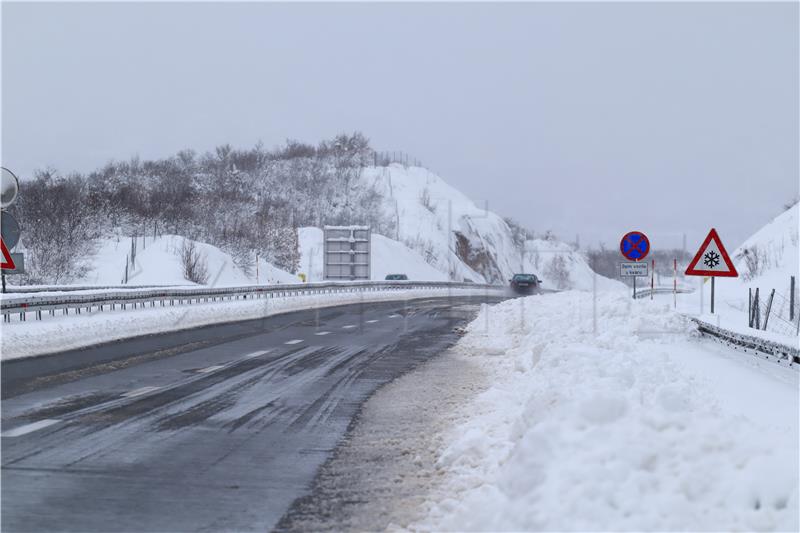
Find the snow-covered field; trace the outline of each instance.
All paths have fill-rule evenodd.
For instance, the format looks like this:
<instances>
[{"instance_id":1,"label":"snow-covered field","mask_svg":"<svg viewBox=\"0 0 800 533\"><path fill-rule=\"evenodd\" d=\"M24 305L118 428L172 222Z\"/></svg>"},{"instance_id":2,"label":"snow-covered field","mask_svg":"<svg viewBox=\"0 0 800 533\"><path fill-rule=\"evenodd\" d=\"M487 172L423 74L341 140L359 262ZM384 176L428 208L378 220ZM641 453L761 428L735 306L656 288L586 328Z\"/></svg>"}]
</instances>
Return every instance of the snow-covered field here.
<instances>
[{"instance_id":1,"label":"snow-covered field","mask_svg":"<svg viewBox=\"0 0 800 533\"><path fill-rule=\"evenodd\" d=\"M692 333L692 326L665 301L633 300L618 292L600 292L595 303L589 293L567 292L514 300L483 309L459 345L488 371L491 387L453 415L456 422L439 461L449 496L430 505L427 518L410 529L461 531L618 531L623 530L798 531L798 511L798 419L800 414L797 371L734 352Z\"/></svg>"},{"instance_id":2,"label":"snow-covered field","mask_svg":"<svg viewBox=\"0 0 800 533\"><path fill-rule=\"evenodd\" d=\"M25 322L14 321L0 325L0 352L3 360L27 357L89 346L136 336L175 331L214 324L261 318L287 312L365 302L398 301L430 297L485 295L487 289L436 289L424 290L411 289L387 291L307 295L221 302L200 303L170 307L141 308L136 310L85 313L79 317L73 315L48 317L42 321L29 320Z\"/></svg>"}]
</instances>

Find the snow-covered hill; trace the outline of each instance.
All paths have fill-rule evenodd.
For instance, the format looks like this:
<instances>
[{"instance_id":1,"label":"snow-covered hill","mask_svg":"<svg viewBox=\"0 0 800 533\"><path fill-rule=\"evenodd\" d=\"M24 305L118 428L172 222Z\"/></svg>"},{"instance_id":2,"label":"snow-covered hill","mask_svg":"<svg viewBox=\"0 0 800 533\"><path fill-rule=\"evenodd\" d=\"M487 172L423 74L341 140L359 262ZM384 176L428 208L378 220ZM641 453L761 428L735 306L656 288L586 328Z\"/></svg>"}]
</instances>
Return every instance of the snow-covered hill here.
<instances>
[{"instance_id":1,"label":"snow-covered hill","mask_svg":"<svg viewBox=\"0 0 800 533\"><path fill-rule=\"evenodd\" d=\"M383 235L374 230L372 246L373 262L372 279L379 280L392 273L405 273L411 279L432 281L447 280L504 283L516 272L534 273L544 280L545 288L591 290L594 275L582 254L567 244L553 239L525 239L497 214L479 207L462 193L425 168L394 164L387 167L365 167L353 187L374 192L379 199L380 216L392 222L393 234ZM128 283L133 284L186 284L180 259L183 236L167 235L145 246L140 236L135 266L129 267ZM298 281L297 274L305 274L310 282L322 279L322 232L320 228L306 227L299 229L298 239L300 264L297 272L292 273L281 270L264 261L260 261L258 281L262 283L290 283ZM131 248L130 237L98 239L94 256L88 260L89 272L77 282L93 284L119 284L124 277L126 260ZM211 244L197 243L198 250L207 258L210 285L237 285L257 282L255 267L245 271L238 267L229 254ZM620 283L597 276L598 289L624 288Z\"/></svg>"},{"instance_id":2,"label":"snow-covered hill","mask_svg":"<svg viewBox=\"0 0 800 533\"><path fill-rule=\"evenodd\" d=\"M503 283L516 272L536 273L548 288L568 288L591 289L593 274L582 255L567 244L553 240L515 241L512 229L500 216L477 206L463 194L426 169L393 165L387 167L371 167L364 169L359 186L372 188L378 193L387 216L395 221L395 235L383 235L373 232L372 252L373 256L372 279L379 280L392 273L403 273L416 280L439 281L448 279ZM168 235L149 242L137 241L136 263L129 267L128 283L133 284L186 284L180 258L183 236ZM320 228L307 227L299 229L300 265L297 273L286 272L260 260L258 281L262 283L290 283L299 281L296 274L304 273L311 282L322 279L322 232ZM88 260L89 271L79 282L91 284L119 284L124 277L126 261L131 249L130 238L101 238L96 244L96 254ZM198 250L207 259L210 285L239 285L257 282L255 268L248 273L236 266L231 256L218 248L205 243L197 243ZM621 287L619 283L598 276L598 289Z\"/></svg>"},{"instance_id":3,"label":"snow-covered hill","mask_svg":"<svg viewBox=\"0 0 800 533\"><path fill-rule=\"evenodd\" d=\"M387 167L373 167L365 169L361 178L366 186L372 187L382 197L382 205L388 217L395 221L395 234L387 236L401 242L424 258L427 263L456 280L466 279L503 283L515 273L525 272L538 274L549 287L591 289L593 274L583 256L563 242L539 239L522 242L515 240L512 230L503 218L492 212L479 207L463 194L428 169L394 164ZM603 278L599 280L599 288L621 288L622 284Z\"/></svg>"}]
</instances>

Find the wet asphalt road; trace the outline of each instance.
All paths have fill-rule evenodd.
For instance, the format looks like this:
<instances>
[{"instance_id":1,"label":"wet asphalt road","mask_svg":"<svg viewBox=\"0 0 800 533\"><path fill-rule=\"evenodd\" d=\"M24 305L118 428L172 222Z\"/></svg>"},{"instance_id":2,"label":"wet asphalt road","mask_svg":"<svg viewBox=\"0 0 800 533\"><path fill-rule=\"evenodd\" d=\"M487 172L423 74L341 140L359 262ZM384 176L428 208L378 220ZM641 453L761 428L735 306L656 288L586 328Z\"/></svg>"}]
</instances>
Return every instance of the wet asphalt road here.
<instances>
[{"instance_id":1,"label":"wet asphalt road","mask_svg":"<svg viewBox=\"0 0 800 533\"><path fill-rule=\"evenodd\" d=\"M2 364L2 531L265 531L274 528L296 499L308 494L318 470L333 451L365 401L377 388L451 346L458 338L452 329L472 319L482 298L453 298L345 306L131 340L39 359Z\"/></svg>"}]
</instances>

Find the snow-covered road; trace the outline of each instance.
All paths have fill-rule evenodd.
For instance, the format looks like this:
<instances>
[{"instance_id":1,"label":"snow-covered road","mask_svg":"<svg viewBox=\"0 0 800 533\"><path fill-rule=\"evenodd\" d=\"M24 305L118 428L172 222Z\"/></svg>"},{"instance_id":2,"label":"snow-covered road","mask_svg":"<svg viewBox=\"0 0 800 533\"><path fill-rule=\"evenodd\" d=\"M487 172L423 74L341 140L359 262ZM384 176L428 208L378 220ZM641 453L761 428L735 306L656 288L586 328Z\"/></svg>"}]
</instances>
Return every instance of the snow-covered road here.
<instances>
[{"instance_id":1,"label":"snow-covered road","mask_svg":"<svg viewBox=\"0 0 800 533\"><path fill-rule=\"evenodd\" d=\"M447 497L431 503L426 517L411 529L475 530L798 530L798 515L798 372L735 352L695 335L691 324L664 302L634 301L620 293L600 293L594 303L590 293L570 292L524 298L484 307L459 346L488 371L492 385L457 415L467 420L456 424L438 462L446 472Z\"/></svg>"}]
</instances>

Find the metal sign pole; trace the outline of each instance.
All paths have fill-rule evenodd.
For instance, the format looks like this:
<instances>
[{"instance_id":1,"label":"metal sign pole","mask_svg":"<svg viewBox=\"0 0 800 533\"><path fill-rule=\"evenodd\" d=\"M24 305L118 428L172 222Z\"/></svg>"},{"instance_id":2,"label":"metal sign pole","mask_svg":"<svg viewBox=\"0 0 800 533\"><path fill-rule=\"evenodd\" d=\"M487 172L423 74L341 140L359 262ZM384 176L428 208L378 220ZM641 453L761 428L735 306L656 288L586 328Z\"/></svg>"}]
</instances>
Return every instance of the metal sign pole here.
<instances>
[{"instance_id":1,"label":"metal sign pole","mask_svg":"<svg viewBox=\"0 0 800 533\"><path fill-rule=\"evenodd\" d=\"M655 266L655 261L653 258L652 262L651 283L651 290L650 299L652 302L653 298L654 286Z\"/></svg>"},{"instance_id":2,"label":"metal sign pole","mask_svg":"<svg viewBox=\"0 0 800 533\"><path fill-rule=\"evenodd\" d=\"M711 277L711 314L714 314L715 298L715 277Z\"/></svg>"},{"instance_id":3,"label":"metal sign pole","mask_svg":"<svg viewBox=\"0 0 800 533\"><path fill-rule=\"evenodd\" d=\"M5 274L1 274L0 277L2 277L2 293L6 293L6 278Z\"/></svg>"},{"instance_id":4,"label":"metal sign pole","mask_svg":"<svg viewBox=\"0 0 800 533\"><path fill-rule=\"evenodd\" d=\"M636 281L637 277L635 275L633 278L633 299L636 299Z\"/></svg>"},{"instance_id":5,"label":"metal sign pole","mask_svg":"<svg viewBox=\"0 0 800 533\"><path fill-rule=\"evenodd\" d=\"M674 307L676 310L677 304L677 258L674 258L674 272L673 287Z\"/></svg>"}]
</instances>

